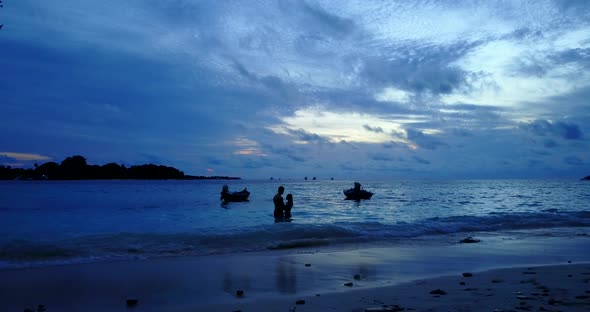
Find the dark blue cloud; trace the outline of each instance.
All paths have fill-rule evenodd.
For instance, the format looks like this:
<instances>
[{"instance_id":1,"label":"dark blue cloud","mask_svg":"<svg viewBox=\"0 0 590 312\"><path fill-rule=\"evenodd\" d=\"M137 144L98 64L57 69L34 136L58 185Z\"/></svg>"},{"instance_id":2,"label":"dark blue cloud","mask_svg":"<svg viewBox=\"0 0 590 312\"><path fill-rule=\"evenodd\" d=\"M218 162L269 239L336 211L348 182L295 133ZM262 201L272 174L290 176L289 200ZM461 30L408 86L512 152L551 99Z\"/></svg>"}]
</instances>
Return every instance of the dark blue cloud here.
<instances>
[{"instance_id":1,"label":"dark blue cloud","mask_svg":"<svg viewBox=\"0 0 590 312\"><path fill-rule=\"evenodd\" d=\"M328 12L320 6L310 4L310 3L304 1L300 4L303 9L304 16L310 17L303 22L308 25L311 29L320 30L321 34L339 37L348 35L354 31L355 25L353 20L341 17ZM289 12L290 15L293 12Z\"/></svg>"},{"instance_id":2,"label":"dark blue cloud","mask_svg":"<svg viewBox=\"0 0 590 312\"><path fill-rule=\"evenodd\" d=\"M555 63L559 65L574 63L581 67L586 69L590 68L590 48L576 48L558 52L550 56L550 59Z\"/></svg>"},{"instance_id":3,"label":"dark blue cloud","mask_svg":"<svg viewBox=\"0 0 590 312\"><path fill-rule=\"evenodd\" d=\"M409 140L417 144L419 147L427 149L434 150L441 146L447 146L447 143L442 142L430 135L428 135L419 130L411 129L406 129L407 136L408 140Z\"/></svg>"},{"instance_id":4,"label":"dark blue cloud","mask_svg":"<svg viewBox=\"0 0 590 312\"><path fill-rule=\"evenodd\" d=\"M302 149L298 149L291 147L276 147L270 144L266 144L263 146L265 149L265 151L267 151L274 156L278 155L287 157L288 158L296 162L305 162L306 160L302 155L301 157L302 151Z\"/></svg>"},{"instance_id":5,"label":"dark blue cloud","mask_svg":"<svg viewBox=\"0 0 590 312\"><path fill-rule=\"evenodd\" d=\"M427 160L417 156L413 156L412 158L418 163L424 165L430 165L431 163L431 162Z\"/></svg>"},{"instance_id":6,"label":"dark blue cloud","mask_svg":"<svg viewBox=\"0 0 590 312\"><path fill-rule=\"evenodd\" d=\"M372 86L393 86L412 93L430 92L434 94L448 94L460 88L470 86L470 80L477 78L478 74L466 71L451 64L482 42L468 43L462 42L446 46L430 46L420 47L420 57L416 58L414 54L415 46L398 49L396 58L386 57L369 57L363 60L364 64L362 75Z\"/></svg>"},{"instance_id":7,"label":"dark blue cloud","mask_svg":"<svg viewBox=\"0 0 590 312\"><path fill-rule=\"evenodd\" d=\"M393 157L389 155L381 154L376 154L371 156L371 159L377 161L383 161L388 162L398 160L400 159Z\"/></svg>"},{"instance_id":8,"label":"dark blue cloud","mask_svg":"<svg viewBox=\"0 0 590 312\"><path fill-rule=\"evenodd\" d=\"M547 120L538 119L529 123L523 123L519 126L523 129L531 132L537 135L541 136L554 135L559 137L563 139L572 140L578 140L583 138L583 134L578 125L570 123L562 122L551 122Z\"/></svg>"},{"instance_id":9,"label":"dark blue cloud","mask_svg":"<svg viewBox=\"0 0 590 312\"><path fill-rule=\"evenodd\" d=\"M473 132L466 129L454 128L453 127L450 131L451 134L461 137L469 137L473 136Z\"/></svg>"},{"instance_id":10,"label":"dark blue cloud","mask_svg":"<svg viewBox=\"0 0 590 312\"><path fill-rule=\"evenodd\" d=\"M582 166L584 165L584 161L578 157L576 156L568 156L563 159L563 161L564 163L572 166Z\"/></svg>"},{"instance_id":11,"label":"dark blue cloud","mask_svg":"<svg viewBox=\"0 0 590 312\"><path fill-rule=\"evenodd\" d=\"M548 148L554 148L558 146L558 145L554 140L548 139L544 141L543 145Z\"/></svg>"},{"instance_id":12,"label":"dark blue cloud","mask_svg":"<svg viewBox=\"0 0 590 312\"><path fill-rule=\"evenodd\" d=\"M321 144L325 144L330 145L331 143L329 139L327 138L314 133L309 132L303 129L299 129L295 130L291 129L287 129L288 133L294 136L299 140L311 143Z\"/></svg>"}]
</instances>

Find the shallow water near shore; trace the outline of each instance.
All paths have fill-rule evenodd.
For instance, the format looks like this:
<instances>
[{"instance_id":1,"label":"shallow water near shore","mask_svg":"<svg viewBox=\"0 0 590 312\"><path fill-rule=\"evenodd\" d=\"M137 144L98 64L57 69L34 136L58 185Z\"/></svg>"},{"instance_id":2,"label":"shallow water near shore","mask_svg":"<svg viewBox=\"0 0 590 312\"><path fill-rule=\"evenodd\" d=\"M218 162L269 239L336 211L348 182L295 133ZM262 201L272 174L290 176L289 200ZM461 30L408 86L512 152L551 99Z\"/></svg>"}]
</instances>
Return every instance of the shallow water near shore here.
<instances>
[{"instance_id":1,"label":"shallow water near shore","mask_svg":"<svg viewBox=\"0 0 590 312\"><path fill-rule=\"evenodd\" d=\"M239 180L232 181L0 181L0 268L9 268L129 259L147 259L161 257L221 254L320 246L335 246L355 244L359 246L449 244L464 236L488 235L545 236L573 237L585 235L590 224L590 183L579 181L553 180L405 181L360 181L364 188L375 193L372 199L358 202L345 200L341 190L352 187L353 181L314 181L294 180L272 181ZM272 198L280 184L294 196L293 223L274 223ZM218 198L223 184L228 184L231 191L246 188L252 193L250 201L223 205Z\"/></svg>"}]
</instances>

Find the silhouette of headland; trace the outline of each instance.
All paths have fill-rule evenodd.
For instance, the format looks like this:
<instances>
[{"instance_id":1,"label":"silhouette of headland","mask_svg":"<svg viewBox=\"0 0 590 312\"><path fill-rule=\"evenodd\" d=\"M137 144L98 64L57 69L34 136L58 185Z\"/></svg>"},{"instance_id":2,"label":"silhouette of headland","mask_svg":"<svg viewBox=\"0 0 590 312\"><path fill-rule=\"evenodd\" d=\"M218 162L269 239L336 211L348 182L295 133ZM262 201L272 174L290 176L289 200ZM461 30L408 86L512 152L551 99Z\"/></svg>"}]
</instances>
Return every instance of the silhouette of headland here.
<instances>
[{"instance_id":1,"label":"silhouette of headland","mask_svg":"<svg viewBox=\"0 0 590 312\"><path fill-rule=\"evenodd\" d=\"M161 165L147 164L128 167L114 163L109 163L101 166L87 164L86 159L82 156L76 155L65 159L59 164L55 162L47 162L41 165L36 164L34 169L15 168L0 166L0 180L110 180L119 179L138 180L165 180L169 179L184 180L239 180L239 177L219 176L198 176L186 175L181 171L172 167Z\"/></svg>"}]
</instances>

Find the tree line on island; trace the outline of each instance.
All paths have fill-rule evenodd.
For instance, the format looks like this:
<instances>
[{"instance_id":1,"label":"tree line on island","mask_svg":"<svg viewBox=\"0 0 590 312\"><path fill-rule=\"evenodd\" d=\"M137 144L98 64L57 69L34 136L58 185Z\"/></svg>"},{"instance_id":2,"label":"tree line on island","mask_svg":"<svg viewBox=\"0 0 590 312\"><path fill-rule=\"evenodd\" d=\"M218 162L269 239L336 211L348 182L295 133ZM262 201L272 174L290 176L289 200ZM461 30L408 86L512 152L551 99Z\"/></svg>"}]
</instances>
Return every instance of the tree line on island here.
<instances>
[{"instance_id":1,"label":"tree line on island","mask_svg":"<svg viewBox=\"0 0 590 312\"><path fill-rule=\"evenodd\" d=\"M33 168L28 169L20 168L13 168L10 166L0 166L0 180L77 180L122 179L157 180L170 179L189 180L208 179L221 179L225 180L240 179L239 177L219 176L198 176L186 175L181 171L173 167L152 164L136 165L128 167L114 163L109 163L101 166L87 164L86 158L78 155L65 158L60 164L53 162L46 162L41 165L35 164Z\"/></svg>"}]
</instances>

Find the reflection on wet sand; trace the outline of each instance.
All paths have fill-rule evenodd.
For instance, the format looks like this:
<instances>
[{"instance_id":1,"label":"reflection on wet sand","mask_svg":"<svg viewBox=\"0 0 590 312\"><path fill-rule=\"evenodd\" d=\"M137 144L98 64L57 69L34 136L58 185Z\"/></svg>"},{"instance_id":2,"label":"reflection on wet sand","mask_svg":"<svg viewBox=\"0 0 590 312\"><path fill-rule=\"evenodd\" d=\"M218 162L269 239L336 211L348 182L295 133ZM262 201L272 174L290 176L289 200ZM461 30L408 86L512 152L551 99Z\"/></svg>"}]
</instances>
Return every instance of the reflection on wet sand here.
<instances>
[{"instance_id":1,"label":"reflection on wet sand","mask_svg":"<svg viewBox=\"0 0 590 312\"><path fill-rule=\"evenodd\" d=\"M276 278L277 288L280 293L287 294L292 294L297 292L297 286L296 288L297 279L296 274L297 276L296 268L292 265L279 258L277 262L276 273Z\"/></svg>"}]
</instances>

